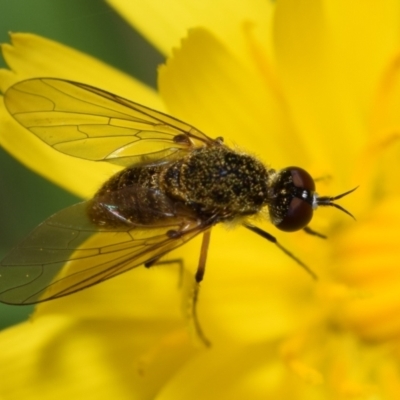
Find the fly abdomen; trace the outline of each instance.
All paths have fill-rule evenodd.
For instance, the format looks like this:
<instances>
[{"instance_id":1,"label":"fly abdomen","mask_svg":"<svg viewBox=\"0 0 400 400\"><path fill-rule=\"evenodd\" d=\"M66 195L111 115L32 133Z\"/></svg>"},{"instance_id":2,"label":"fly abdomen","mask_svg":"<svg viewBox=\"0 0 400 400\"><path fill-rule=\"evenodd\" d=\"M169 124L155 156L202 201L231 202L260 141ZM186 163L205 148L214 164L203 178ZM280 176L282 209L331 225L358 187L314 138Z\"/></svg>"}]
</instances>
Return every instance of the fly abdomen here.
<instances>
[{"instance_id":1,"label":"fly abdomen","mask_svg":"<svg viewBox=\"0 0 400 400\"><path fill-rule=\"evenodd\" d=\"M93 223L101 227L112 228L131 226L145 226L164 219L173 217L175 213L174 205L171 201L160 188L159 177L163 166L148 166L146 167L128 168L116 174L101 187L89 204L88 214Z\"/></svg>"}]
</instances>

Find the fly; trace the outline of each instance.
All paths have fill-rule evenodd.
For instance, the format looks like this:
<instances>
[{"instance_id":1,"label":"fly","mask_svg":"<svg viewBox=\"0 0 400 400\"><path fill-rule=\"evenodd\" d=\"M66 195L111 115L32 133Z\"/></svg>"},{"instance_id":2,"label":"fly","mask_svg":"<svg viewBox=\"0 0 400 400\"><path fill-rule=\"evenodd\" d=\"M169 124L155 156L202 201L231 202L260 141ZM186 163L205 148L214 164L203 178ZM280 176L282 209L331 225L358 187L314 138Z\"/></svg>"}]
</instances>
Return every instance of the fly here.
<instances>
[{"instance_id":1,"label":"fly","mask_svg":"<svg viewBox=\"0 0 400 400\"><path fill-rule=\"evenodd\" d=\"M199 264L195 277L197 284L203 280L211 228L217 224L239 220L244 227L273 243L316 278L315 274L305 264L277 242L275 237L250 222L251 217L261 213L268 213L271 223L281 230L289 232L303 229L310 234L317 234L308 227L317 206L331 206L353 216L334 201L352 193L353 189L337 196L318 196L313 178L301 167L289 167L278 171L268 168L253 156L228 148L221 138L212 139L192 126L172 117L89 85L65 80L49 78L38 78L22 81L9 88L4 96L5 106L14 119L44 142L61 153L95 162L107 162L122 166L121 170L104 183L93 198L65 209L47 219L0 262L0 301L9 304L32 304L65 296L104 281L141 265L151 266L172 250L201 234L203 238Z\"/></svg>"}]
</instances>

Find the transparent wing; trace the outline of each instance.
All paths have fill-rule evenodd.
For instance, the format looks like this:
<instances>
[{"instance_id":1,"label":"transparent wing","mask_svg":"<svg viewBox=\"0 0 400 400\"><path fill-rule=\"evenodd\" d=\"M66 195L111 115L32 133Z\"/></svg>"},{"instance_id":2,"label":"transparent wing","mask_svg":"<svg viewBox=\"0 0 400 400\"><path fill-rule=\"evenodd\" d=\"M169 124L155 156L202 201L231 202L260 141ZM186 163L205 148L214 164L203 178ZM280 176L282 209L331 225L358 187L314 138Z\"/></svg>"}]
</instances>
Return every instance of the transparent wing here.
<instances>
[{"instance_id":1,"label":"transparent wing","mask_svg":"<svg viewBox=\"0 0 400 400\"><path fill-rule=\"evenodd\" d=\"M96 284L150 261L155 260L209 228L195 221L177 217L164 220L149 226L137 226L103 230L90 222L87 213L88 202L83 202L60 211L41 224L21 243L4 258L0 265L0 302L11 304L32 304L64 296ZM183 235L173 235L170 231L180 231Z\"/></svg>"},{"instance_id":2,"label":"transparent wing","mask_svg":"<svg viewBox=\"0 0 400 400\"><path fill-rule=\"evenodd\" d=\"M140 163L167 161L178 158L194 148L206 145L211 146L220 142L208 137L193 127L172 117L97 88L77 82L50 78L37 78L19 82L8 89L4 96L5 105L9 112L19 123L56 150L75 157L96 161L105 161L124 166Z\"/></svg>"}]
</instances>

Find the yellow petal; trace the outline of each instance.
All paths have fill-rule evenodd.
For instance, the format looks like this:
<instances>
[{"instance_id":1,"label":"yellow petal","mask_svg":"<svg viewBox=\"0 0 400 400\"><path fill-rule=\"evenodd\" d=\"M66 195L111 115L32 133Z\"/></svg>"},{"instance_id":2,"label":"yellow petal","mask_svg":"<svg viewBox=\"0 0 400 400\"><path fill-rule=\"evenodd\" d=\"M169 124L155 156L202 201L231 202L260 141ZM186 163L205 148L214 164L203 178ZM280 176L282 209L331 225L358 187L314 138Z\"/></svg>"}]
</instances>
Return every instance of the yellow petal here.
<instances>
[{"instance_id":1,"label":"yellow petal","mask_svg":"<svg viewBox=\"0 0 400 400\"><path fill-rule=\"evenodd\" d=\"M245 3L224 0L218 2L218 8L213 0L207 0L199 2L182 1L176 0L165 2L158 0L151 0L147 2L119 0L106 0L113 7L137 29L161 52L166 55L170 55L173 48L179 45L180 39L185 37L189 29L195 27L203 27L211 31L217 37L229 46L231 50L244 57L249 54L245 37L243 33L245 23L251 23L258 27L257 34L260 40L265 38L267 34L274 7L273 2L269 2L257 0L251 0Z\"/></svg>"},{"instance_id":2,"label":"yellow petal","mask_svg":"<svg viewBox=\"0 0 400 400\"><path fill-rule=\"evenodd\" d=\"M2 332L2 343L3 349L0 355L0 372L3 377L0 392L1 398L30 399L70 399L76 396L83 398L109 399L115 396L119 399L130 399L134 398L147 399L153 398L182 364L193 354L184 335L168 331L168 324L131 321L125 319L87 319L83 321L61 315L48 315L33 322L28 322Z\"/></svg>"},{"instance_id":3,"label":"yellow petal","mask_svg":"<svg viewBox=\"0 0 400 400\"><path fill-rule=\"evenodd\" d=\"M269 398L284 399L288 397L278 395L275 388L286 374L282 365L274 356L276 350L273 345L264 343L258 344L256 343L249 347L231 346L227 347L220 345L194 358L179 371L162 390L157 398L161 400L181 400L190 398L215 400L220 399L256 399Z\"/></svg>"},{"instance_id":4,"label":"yellow petal","mask_svg":"<svg viewBox=\"0 0 400 400\"><path fill-rule=\"evenodd\" d=\"M68 399L78 392L85 398L109 399L116 395L122 399L130 399L134 395L140 398L151 398L189 358L196 353L184 327L179 308L180 292L177 287L179 272L175 264L149 270L141 268L94 287L59 300L40 304L30 321L3 332L1 336L2 344L5 348L0 355L0 363L6 371L0 371L3 376L11 373L12 377L0 385L0 397L12 396L16 398L49 399L63 387L57 398Z\"/></svg>"},{"instance_id":5,"label":"yellow petal","mask_svg":"<svg viewBox=\"0 0 400 400\"><path fill-rule=\"evenodd\" d=\"M275 45L277 57L277 66L295 123L307 145L313 148L318 165L326 165L326 172L343 180L342 185L349 177L348 171L357 155L367 131L366 111L370 104L379 73L379 67L382 68L382 60L371 67L367 60L374 53L368 46L369 42L359 36L366 32L374 36L375 28L371 29L369 20L362 19L362 24L367 24L369 28L364 27L351 39L365 42L361 52L359 46L349 45L348 35L356 33L352 26L355 19L359 22L359 17L349 18L346 10L345 27L342 27L344 5L333 12L321 1L311 3L304 1L284 0L277 3L275 25ZM386 22L383 16L378 26L382 28ZM352 15L358 15L352 8Z\"/></svg>"},{"instance_id":6,"label":"yellow petal","mask_svg":"<svg viewBox=\"0 0 400 400\"><path fill-rule=\"evenodd\" d=\"M307 162L306 152L302 150L302 143L295 133L280 97L276 92L274 87L267 86L261 76L252 72L209 32L203 29L194 29L189 32L188 38L184 40L180 49L175 51L172 58L159 71L159 83L160 93L168 107L170 113L188 121L212 137L223 136L228 144L233 144L249 151L256 151L258 156L277 167L287 166L288 163Z\"/></svg>"},{"instance_id":7,"label":"yellow petal","mask_svg":"<svg viewBox=\"0 0 400 400\"><path fill-rule=\"evenodd\" d=\"M370 111L371 101L376 92L377 85L381 78L383 72L387 67L387 63L398 49L398 27L400 20L400 4L395 0L385 0L379 3L379 8L373 0L368 0L362 3L354 2L349 3L344 0L323 2L324 6L323 11L325 18L321 15L329 46L329 60L336 88L334 100L338 103L341 111L340 103L348 106L348 113L356 106L359 112L366 113Z\"/></svg>"},{"instance_id":8,"label":"yellow petal","mask_svg":"<svg viewBox=\"0 0 400 400\"><path fill-rule=\"evenodd\" d=\"M398 195L400 191L399 185L393 184L393 176L397 176L400 172L400 121L399 117L400 97L400 68L399 66L400 56L397 51L390 59L379 84L373 103L370 121L369 139L361 156L360 167L357 173L373 191L372 195L382 197L386 195Z\"/></svg>"},{"instance_id":9,"label":"yellow petal","mask_svg":"<svg viewBox=\"0 0 400 400\"><path fill-rule=\"evenodd\" d=\"M386 135L399 135L400 120L398 111L398 107L400 103L400 54L396 52L385 69L381 77L373 105L374 106L371 118L371 139L376 140Z\"/></svg>"},{"instance_id":10,"label":"yellow petal","mask_svg":"<svg viewBox=\"0 0 400 400\"><path fill-rule=\"evenodd\" d=\"M400 259L400 254L398 242L398 229L400 222L399 197L394 197L383 202L374 210L370 210L370 216L364 222L360 222L339 239L338 253L337 272L343 282L347 283L353 292L353 299L346 303L346 307L342 313L342 323L356 331L358 335L369 340L382 341L398 337L400 332L400 303L398 294L400 290L400 275L399 271Z\"/></svg>"}]
</instances>

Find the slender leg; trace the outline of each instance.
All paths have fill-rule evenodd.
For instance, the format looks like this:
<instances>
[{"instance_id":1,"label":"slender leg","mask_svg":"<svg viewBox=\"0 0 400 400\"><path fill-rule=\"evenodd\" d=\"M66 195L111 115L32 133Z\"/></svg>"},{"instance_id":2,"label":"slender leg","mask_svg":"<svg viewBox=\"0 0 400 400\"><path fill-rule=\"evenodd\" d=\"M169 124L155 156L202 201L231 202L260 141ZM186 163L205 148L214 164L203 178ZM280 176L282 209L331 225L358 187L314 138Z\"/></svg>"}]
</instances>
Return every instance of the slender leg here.
<instances>
[{"instance_id":1,"label":"slender leg","mask_svg":"<svg viewBox=\"0 0 400 400\"><path fill-rule=\"evenodd\" d=\"M210 229L203 234L203 238L201 248L199 263L195 277L197 283L201 282L204 276L206 264L208 249L210 241L210 237L211 231Z\"/></svg>"},{"instance_id":2,"label":"slender leg","mask_svg":"<svg viewBox=\"0 0 400 400\"><path fill-rule=\"evenodd\" d=\"M207 230L203 235L198 267L195 276L194 290L193 295L192 308L192 312L194 327L198 336L207 348L211 346L210 340L208 340L203 331L200 324L197 312L197 306L199 295L200 287L200 283L203 279L205 271L208 249L210 241L211 230Z\"/></svg>"},{"instance_id":3,"label":"slender leg","mask_svg":"<svg viewBox=\"0 0 400 400\"><path fill-rule=\"evenodd\" d=\"M181 288L183 283L184 264L183 259L175 259L159 261L162 256L147 262L143 265L147 268L150 268L156 265L178 264L179 268L179 273L178 288Z\"/></svg>"},{"instance_id":4,"label":"slender leg","mask_svg":"<svg viewBox=\"0 0 400 400\"><path fill-rule=\"evenodd\" d=\"M200 286L198 282L194 282L194 288L192 304L192 311L193 323L195 331L198 337L203 344L207 347L211 347L211 343L204 333L198 318L197 309L198 300L199 298Z\"/></svg>"},{"instance_id":5,"label":"slender leg","mask_svg":"<svg viewBox=\"0 0 400 400\"><path fill-rule=\"evenodd\" d=\"M307 227L303 228L303 231L307 233L308 234L324 239L325 239L328 237L324 235L317 232L310 228L311 227L305 226Z\"/></svg>"},{"instance_id":6,"label":"slender leg","mask_svg":"<svg viewBox=\"0 0 400 400\"><path fill-rule=\"evenodd\" d=\"M273 243L282 251L291 258L309 273L313 279L317 280L318 279L316 274L305 264L288 250L279 243L276 238L267 232L255 226L248 223L244 223L243 226L255 233L266 239L272 243Z\"/></svg>"},{"instance_id":7,"label":"slender leg","mask_svg":"<svg viewBox=\"0 0 400 400\"><path fill-rule=\"evenodd\" d=\"M195 275L195 279L193 289L193 293L190 313L193 320L193 324L196 334L200 340L206 347L210 347L211 345L210 341L208 340L203 331L200 324L197 312L197 306L199 295L200 287L200 283L203 279L205 271L206 265L207 256L210 239L211 230L207 230L203 235L198 267ZM183 274L183 260L179 259L160 261L161 256L149 261L144 264L147 269L155 265L177 263L180 267L180 277L179 286L182 286Z\"/></svg>"},{"instance_id":8,"label":"slender leg","mask_svg":"<svg viewBox=\"0 0 400 400\"><path fill-rule=\"evenodd\" d=\"M144 265L146 268L150 268L155 265L162 264L166 263L165 262L160 260L162 256L155 258L144 263Z\"/></svg>"}]
</instances>

